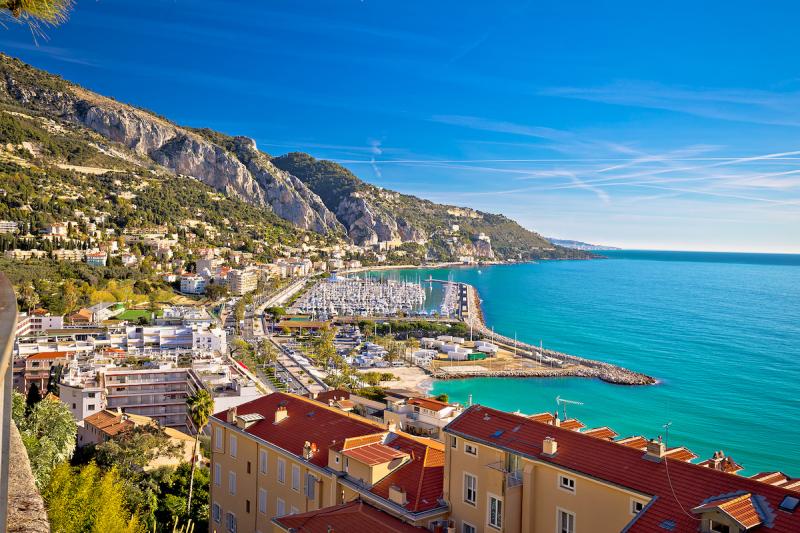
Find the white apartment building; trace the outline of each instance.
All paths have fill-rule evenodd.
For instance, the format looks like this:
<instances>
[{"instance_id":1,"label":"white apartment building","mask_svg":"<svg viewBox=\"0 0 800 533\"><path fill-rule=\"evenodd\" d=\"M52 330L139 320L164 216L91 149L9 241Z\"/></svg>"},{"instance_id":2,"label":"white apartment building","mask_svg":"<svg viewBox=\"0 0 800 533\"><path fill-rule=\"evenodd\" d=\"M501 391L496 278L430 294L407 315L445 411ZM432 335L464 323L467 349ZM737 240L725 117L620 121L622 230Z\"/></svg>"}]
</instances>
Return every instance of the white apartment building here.
<instances>
[{"instance_id":1,"label":"white apartment building","mask_svg":"<svg viewBox=\"0 0 800 533\"><path fill-rule=\"evenodd\" d=\"M185 275L181 276L180 287L180 292L187 294L204 294L206 287L206 279L198 275Z\"/></svg>"},{"instance_id":2,"label":"white apartment building","mask_svg":"<svg viewBox=\"0 0 800 533\"><path fill-rule=\"evenodd\" d=\"M26 313L20 313L17 320L16 333L17 336L26 335L30 333L35 333L51 329L58 329L63 328L63 316L52 316L48 313L41 313L37 310L30 315Z\"/></svg>"}]
</instances>

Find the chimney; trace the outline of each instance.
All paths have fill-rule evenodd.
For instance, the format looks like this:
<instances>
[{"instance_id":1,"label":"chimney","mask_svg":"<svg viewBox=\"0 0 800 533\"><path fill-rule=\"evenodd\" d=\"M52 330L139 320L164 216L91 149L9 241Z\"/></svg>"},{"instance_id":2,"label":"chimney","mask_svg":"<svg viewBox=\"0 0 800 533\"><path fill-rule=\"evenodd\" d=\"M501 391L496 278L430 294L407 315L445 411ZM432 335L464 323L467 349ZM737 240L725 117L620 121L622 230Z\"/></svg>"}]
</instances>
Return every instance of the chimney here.
<instances>
[{"instance_id":1,"label":"chimney","mask_svg":"<svg viewBox=\"0 0 800 533\"><path fill-rule=\"evenodd\" d=\"M662 458L666 455L666 447L662 440L660 435L657 440L655 439L648 441L646 448L645 459L657 462L661 462Z\"/></svg>"},{"instance_id":2,"label":"chimney","mask_svg":"<svg viewBox=\"0 0 800 533\"><path fill-rule=\"evenodd\" d=\"M552 425L559 427L561 422L557 411L555 411L553 420Z\"/></svg>"},{"instance_id":3,"label":"chimney","mask_svg":"<svg viewBox=\"0 0 800 533\"><path fill-rule=\"evenodd\" d=\"M387 430L390 432L396 432L397 430L397 426L396 422L391 422L387 423Z\"/></svg>"},{"instance_id":4,"label":"chimney","mask_svg":"<svg viewBox=\"0 0 800 533\"><path fill-rule=\"evenodd\" d=\"M558 447L557 442L553 437L549 436L544 439L542 448L542 452L544 456L552 457L556 455Z\"/></svg>"},{"instance_id":5,"label":"chimney","mask_svg":"<svg viewBox=\"0 0 800 533\"><path fill-rule=\"evenodd\" d=\"M402 506L407 505L406 491L402 488L396 485L392 485L389 489L389 500Z\"/></svg>"},{"instance_id":6,"label":"chimney","mask_svg":"<svg viewBox=\"0 0 800 533\"><path fill-rule=\"evenodd\" d=\"M237 410L236 406L235 406L228 408L226 419L227 422L233 424L236 422L237 414Z\"/></svg>"},{"instance_id":7,"label":"chimney","mask_svg":"<svg viewBox=\"0 0 800 533\"><path fill-rule=\"evenodd\" d=\"M275 413L275 417L274 422L276 424L280 423L281 421L288 417L288 414L287 410L285 406L280 406L282 407L278 407Z\"/></svg>"},{"instance_id":8,"label":"chimney","mask_svg":"<svg viewBox=\"0 0 800 533\"><path fill-rule=\"evenodd\" d=\"M311 458L317 450L317 445L306 440L303 447L303 458L307 460Z\"/></svg>"}]
</instances>

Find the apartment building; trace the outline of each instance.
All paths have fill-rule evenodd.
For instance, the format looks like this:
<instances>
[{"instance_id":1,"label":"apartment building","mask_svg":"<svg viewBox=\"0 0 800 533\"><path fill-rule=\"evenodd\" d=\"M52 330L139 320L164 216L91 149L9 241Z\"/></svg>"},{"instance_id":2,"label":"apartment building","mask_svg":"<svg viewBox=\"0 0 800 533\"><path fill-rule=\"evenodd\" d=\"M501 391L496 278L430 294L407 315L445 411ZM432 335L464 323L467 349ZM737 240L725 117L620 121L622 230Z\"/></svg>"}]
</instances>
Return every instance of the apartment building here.
<instances>
[{"instance_id":1,"label":"apartment building","mask_svg":"<svg viewBox=\"0 0 800 533\"><path fill-rule=\"evenodd\" d=\"M105 408L105 391L97 379L92 379L82 380L69 376L58 384L59 390L58 395L60 399L70 410L75 420L79 422Z\"/></svg>"},{"instance_id":2,"label":"apartment building","mask_svg":"<svg viewBox=\"0 0 800 533\"><path fill-rule=\"evenodd\" d=\"M24 367L18 366L14 369L23 372L23 380L14 380L17 385L19 391L24 393L28 391L33 384L36 384L43 396L50 379L51 369L58 365L66 365L69 360L76 355L72 352L42 352L26 357Z\"/></svg>"},{"instance_id":3,"label":"apartment building","mask_svg":"<svg viewBox=\"0 0 800 533\"><path fill-rule=\"evenodd\" d=\"M193 294L198 295L204 293L206 288L206 279L198 275L182 275L180 281L180 292L187 294Z\"/></svg>"},{"instance_id":4,"label":"apartment building","mask_svg":"<svg viewBox=\"0 0 800 533\"><path fill-rule=\"evenodd\" d=\"M191 428L191 423L187 416L186 399L204 386L199 377L189 368L136 369L132 368L116 368L104 371L103 380L106 396L106 407L111 410L120 409L126 413L147 416L153 418L162 426L181 428Z\"/></svg>"},{"instance_id":5,"label":"apartment building","mask_svg":"<svg viewBox=\"0 0 800 533\"><path fill-rule=\"evenodd\" d=\"M787 488L732 474L712 466L691 463L685 448L668 449L660 439L646 441L644 448L610 440L614 433L606 428L583 432L540 420L476 405L469 408L443 430L447 436L444 496L450 506L451 526L459 533L495 532L508 533L665 533L674 532L731 533L753 532L786 533L800 531L799 494Z\"/></svg>"},{"instance_id":6,"label":"apartment building","mask_svg":"<svg viewBox=\"0 0 800 533\"><path fill-rule=\"evenodd\" d=\"M454 405L431 398L416 397L408 398L399 395L394 397L390 392L385 399L387 406L383 413L384 422L396 424L397 428L412 434L444 441L444 435L441 430L462 412L462 407Z\"/></svg>"},{"instance_id":7,"label":"apartment building","mask_svg":"<svg viewBox=\"0 0 800 533\"><path fill-rule=\"evenodd\" d=\"M258 282L259 272L256 268L247 268L245 269L233 269L228 272L227 278L227 282L230 294L241 296L256 290Z\"/></svg>"},{"instance_id":8,"label":"apartment building","mask_svg":"<svg viewBox=\"0 0 800 533\"><path fill-rule=\"evenodd\" d=\"M210 532L245 532L267 533L273 531L272 518L311 512L359 499L404 522L427 527L445 518L448 508L441 499L445 454L443 444L427 439L416 438L357 416L300 396L283 393L273 393L212 416L211 512Z\"/></svg>"},{"instance_id":9,"label":"apartment building","mask_svg":"<svg viewBox=\"0 0 800 533\"><path fill-rule=\"evenodd\" d=\"M17 321L15 334L18 336L25 335L32 333L36 333L50 329L58 329L63 328L63 316L53 316L41 309L36 309L30 315L26 313L19 313Z\"/></svg>"}]
</instances>

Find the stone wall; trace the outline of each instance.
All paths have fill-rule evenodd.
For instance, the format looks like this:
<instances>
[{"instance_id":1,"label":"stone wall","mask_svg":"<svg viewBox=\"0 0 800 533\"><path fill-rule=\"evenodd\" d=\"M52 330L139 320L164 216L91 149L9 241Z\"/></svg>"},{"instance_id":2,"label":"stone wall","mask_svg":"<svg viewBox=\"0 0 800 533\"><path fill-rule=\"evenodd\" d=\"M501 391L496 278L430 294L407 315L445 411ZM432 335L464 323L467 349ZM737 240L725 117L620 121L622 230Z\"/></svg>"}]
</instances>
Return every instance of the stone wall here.
<instances>
[{"instance_id":1,"label":"stone wall","mask_svg":"<svg viewBox=\"0 0 800 533\"><path fill-rule=\"evenodd\" d=\"M10 425L9 476L9 486L7 528L8 533L48 533L50 528L46 510L42 499L36 487L27 454L16 426L12 420Z\"/></svg>"}]
</instances>

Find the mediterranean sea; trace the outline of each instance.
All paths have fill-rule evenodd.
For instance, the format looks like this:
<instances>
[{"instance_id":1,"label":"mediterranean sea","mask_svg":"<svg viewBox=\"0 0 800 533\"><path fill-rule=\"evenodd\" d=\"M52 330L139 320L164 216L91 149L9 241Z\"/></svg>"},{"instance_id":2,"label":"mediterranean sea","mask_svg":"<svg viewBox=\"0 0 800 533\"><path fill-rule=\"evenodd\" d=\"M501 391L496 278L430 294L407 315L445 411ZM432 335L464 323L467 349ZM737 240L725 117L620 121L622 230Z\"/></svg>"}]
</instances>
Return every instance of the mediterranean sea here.
<instances>
[{"instance_id":1,"label":"mediterranean sea","mask_svg":"<svg viewBox=\"0 0 800 533\"><path fill-rule=\"evenodd\" d=\"M447 393L452 401L477 403L527 414L556 410L556 396L584 403L567 406L567 414L584 422L588 427L609 426L622 436L639 435L654 437L666 433L662 426L671 421L668 446L687 446L704 460L720 449L744 466L746 475L768 470L781 470L792 476L800 475L800 255L690 252L599 251L609 259L589 261L556 261L525 264L381 272L384 277L449 279L474 284L480 293L486 323L500 333L555 350L617 364L658 378L656 386L628 387L579 378L481 378L435 382L432 393Z\"/></svg>"}]
</instances>

